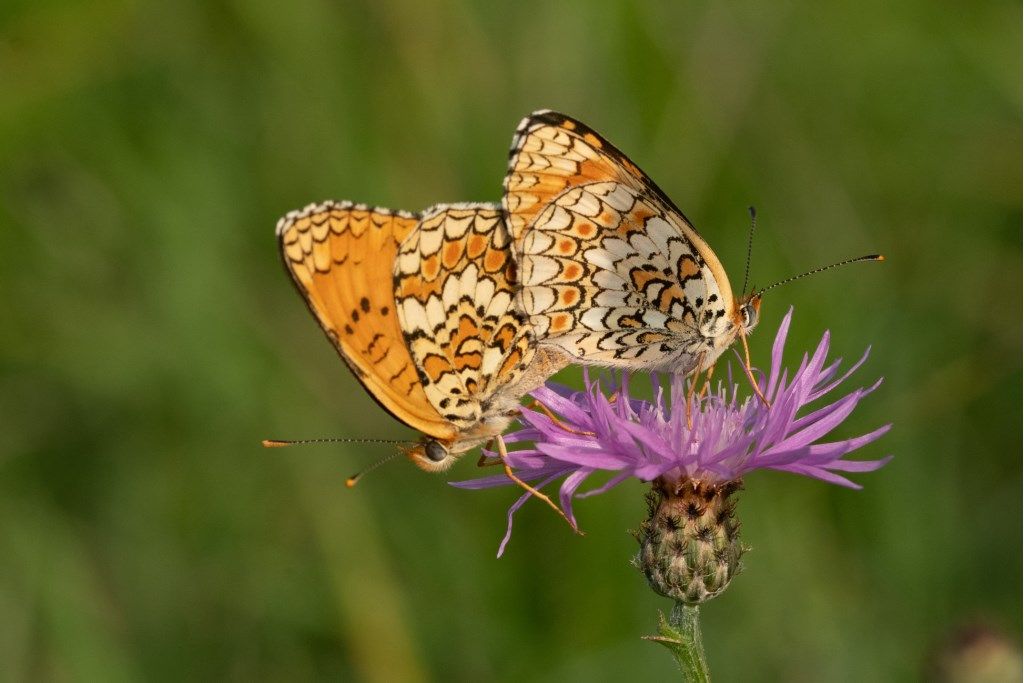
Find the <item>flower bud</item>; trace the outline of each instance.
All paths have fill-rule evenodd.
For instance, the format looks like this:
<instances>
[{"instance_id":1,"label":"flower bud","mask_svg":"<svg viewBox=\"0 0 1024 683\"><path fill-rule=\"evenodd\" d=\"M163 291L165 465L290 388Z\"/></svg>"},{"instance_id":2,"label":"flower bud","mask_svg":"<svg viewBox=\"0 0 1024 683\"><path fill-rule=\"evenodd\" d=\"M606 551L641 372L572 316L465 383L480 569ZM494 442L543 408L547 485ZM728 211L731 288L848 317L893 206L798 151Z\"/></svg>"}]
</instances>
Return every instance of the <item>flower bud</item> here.
<instances>
[{"instance_id":1,"label":"flower bud","mask_svg":"<svg viewBox=\"0 0 1024 683\"><path fill-rule=\"evenodd\" d=\"M739 480L722 484L708 484L688 479L669 481L659 477L648 496L649 517L635 534L641 546L634 563L645 575L653 590L680 603L697 605L716 596L726 588L732 578L741 568L740 558L747 549L739 541L739 523L734 519L735 503L730 496L742 487Z\"/></svg>"}]
</instances>

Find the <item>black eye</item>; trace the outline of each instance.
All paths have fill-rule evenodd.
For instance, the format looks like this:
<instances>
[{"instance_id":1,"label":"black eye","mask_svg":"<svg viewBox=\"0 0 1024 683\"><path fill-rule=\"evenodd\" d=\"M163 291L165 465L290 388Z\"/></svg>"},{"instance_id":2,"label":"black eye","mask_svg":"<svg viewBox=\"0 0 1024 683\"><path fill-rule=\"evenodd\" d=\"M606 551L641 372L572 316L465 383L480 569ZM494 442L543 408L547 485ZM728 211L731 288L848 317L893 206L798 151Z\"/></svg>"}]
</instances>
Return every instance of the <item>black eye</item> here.
<instances>
[{"instance_id":1,"label":"black eye","mask_svg":"<svg viewBox=\"0 0 1024 683\"><path fill-rule=\"evenodd\" d=\"M425 454L428 459L434 462L440 462L444 460L448 457L448 452L446 448L436 441L428 441L425 446Z\"/></svg>"}]
</instances>

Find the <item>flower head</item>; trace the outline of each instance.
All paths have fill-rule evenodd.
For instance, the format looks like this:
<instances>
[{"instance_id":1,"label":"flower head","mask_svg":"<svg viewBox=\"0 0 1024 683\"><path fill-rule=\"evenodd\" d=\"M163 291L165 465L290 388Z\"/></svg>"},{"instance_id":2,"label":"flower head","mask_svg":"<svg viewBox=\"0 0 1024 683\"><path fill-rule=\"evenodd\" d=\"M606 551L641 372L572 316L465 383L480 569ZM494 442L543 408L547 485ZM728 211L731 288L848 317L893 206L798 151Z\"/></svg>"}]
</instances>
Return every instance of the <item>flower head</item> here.
<instances>
[{"instance_id":1,"label":"flower head","mask_svg":"<svg viewBox=\"0 0 1024 683\"><path fill-rule=\"evenodd\" d=\"M843 460L847 454L881 437L892 425L886 425L858 437L823 443L817 442L846 420L860 400L882 383L859 389L806 412L804 408L833 393L867 358L868 353L839 377L840 358L826 365L830 334L826 331L814 352L805 356L794 373L782 367L783 351L792 315L792 308L782 321L773 346L769 371L757 381L770 406L751 395L740 396L739 384L721 385L709 392L695 395L684 376L672 375L668 396L655 376L653 402L631 397L627 374L605 394L599 381L585 374L585 390L575 391L550 383L531 395L559 417L523 408L523 428L505 437L506 443L533 443L525 448L509 452L508 461L519 477L539 488L561 479L559 501L568 518L575 523L572 506L573 498L599 494L632 477L645 481L690 482L713 486L734 481L759 468L796 473L851 488L861 488L840 473L873 471L887 463L890 458L866 461ZM455 483L462 488L485 488L512 483L503 475ZM589 475L601 471L613 474L601 487L576 494ZM499 556L509 539L513 514L531 495L523 495L510 507L508 528Z\"/></svg>"}]
</instances>

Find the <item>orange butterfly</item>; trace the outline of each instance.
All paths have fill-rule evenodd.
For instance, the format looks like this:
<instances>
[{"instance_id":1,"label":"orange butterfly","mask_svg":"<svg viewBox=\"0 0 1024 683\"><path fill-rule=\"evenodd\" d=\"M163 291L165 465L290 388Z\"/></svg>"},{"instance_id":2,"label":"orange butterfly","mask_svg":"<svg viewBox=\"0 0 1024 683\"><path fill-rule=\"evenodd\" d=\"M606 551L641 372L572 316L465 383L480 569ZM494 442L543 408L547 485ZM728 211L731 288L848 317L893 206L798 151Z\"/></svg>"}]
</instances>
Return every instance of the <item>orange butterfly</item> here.
<instances>
[{"instance_id":1,"label":"orange butterfly","mask_svg":"<svg viewBox=\"0 0 1024 683\"><path fill-rule=\"evenodd\" d=\"M532 327L516 305L515 267L510 254L510 238L498 207L485 204L438 205L418 214L330 200L288 213L278 222L277 231L283 260L300 293L339 354L373 398L397 419L425 435L421 442L406 451L412 461L427 471L445 470L460 454L499 435L518 414L519 399L567 362L558 350L538 350Z\"/></svg>"}]
</instances>

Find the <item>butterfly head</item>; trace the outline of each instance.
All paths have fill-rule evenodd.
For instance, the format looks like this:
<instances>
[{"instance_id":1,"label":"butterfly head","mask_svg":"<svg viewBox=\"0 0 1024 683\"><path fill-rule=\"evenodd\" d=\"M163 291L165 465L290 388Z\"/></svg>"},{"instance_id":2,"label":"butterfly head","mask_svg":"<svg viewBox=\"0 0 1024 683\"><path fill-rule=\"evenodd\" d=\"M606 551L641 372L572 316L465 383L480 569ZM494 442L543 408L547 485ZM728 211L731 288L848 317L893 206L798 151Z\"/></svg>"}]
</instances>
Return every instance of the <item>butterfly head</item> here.
<instances>
[{"instance_id":1,"label":"butterfly head","mask_svg":"<svg viewBox=\"0 0 1024 683\"><path fill-rule=\"evenodd\" d=\"M453 453L448 445L438 440L430 438L425 439L404 450L406 455L412 462L425 471L430 472L439 472L447 470L457 460L458 455Z\"/></svg>"}]
</instances>

